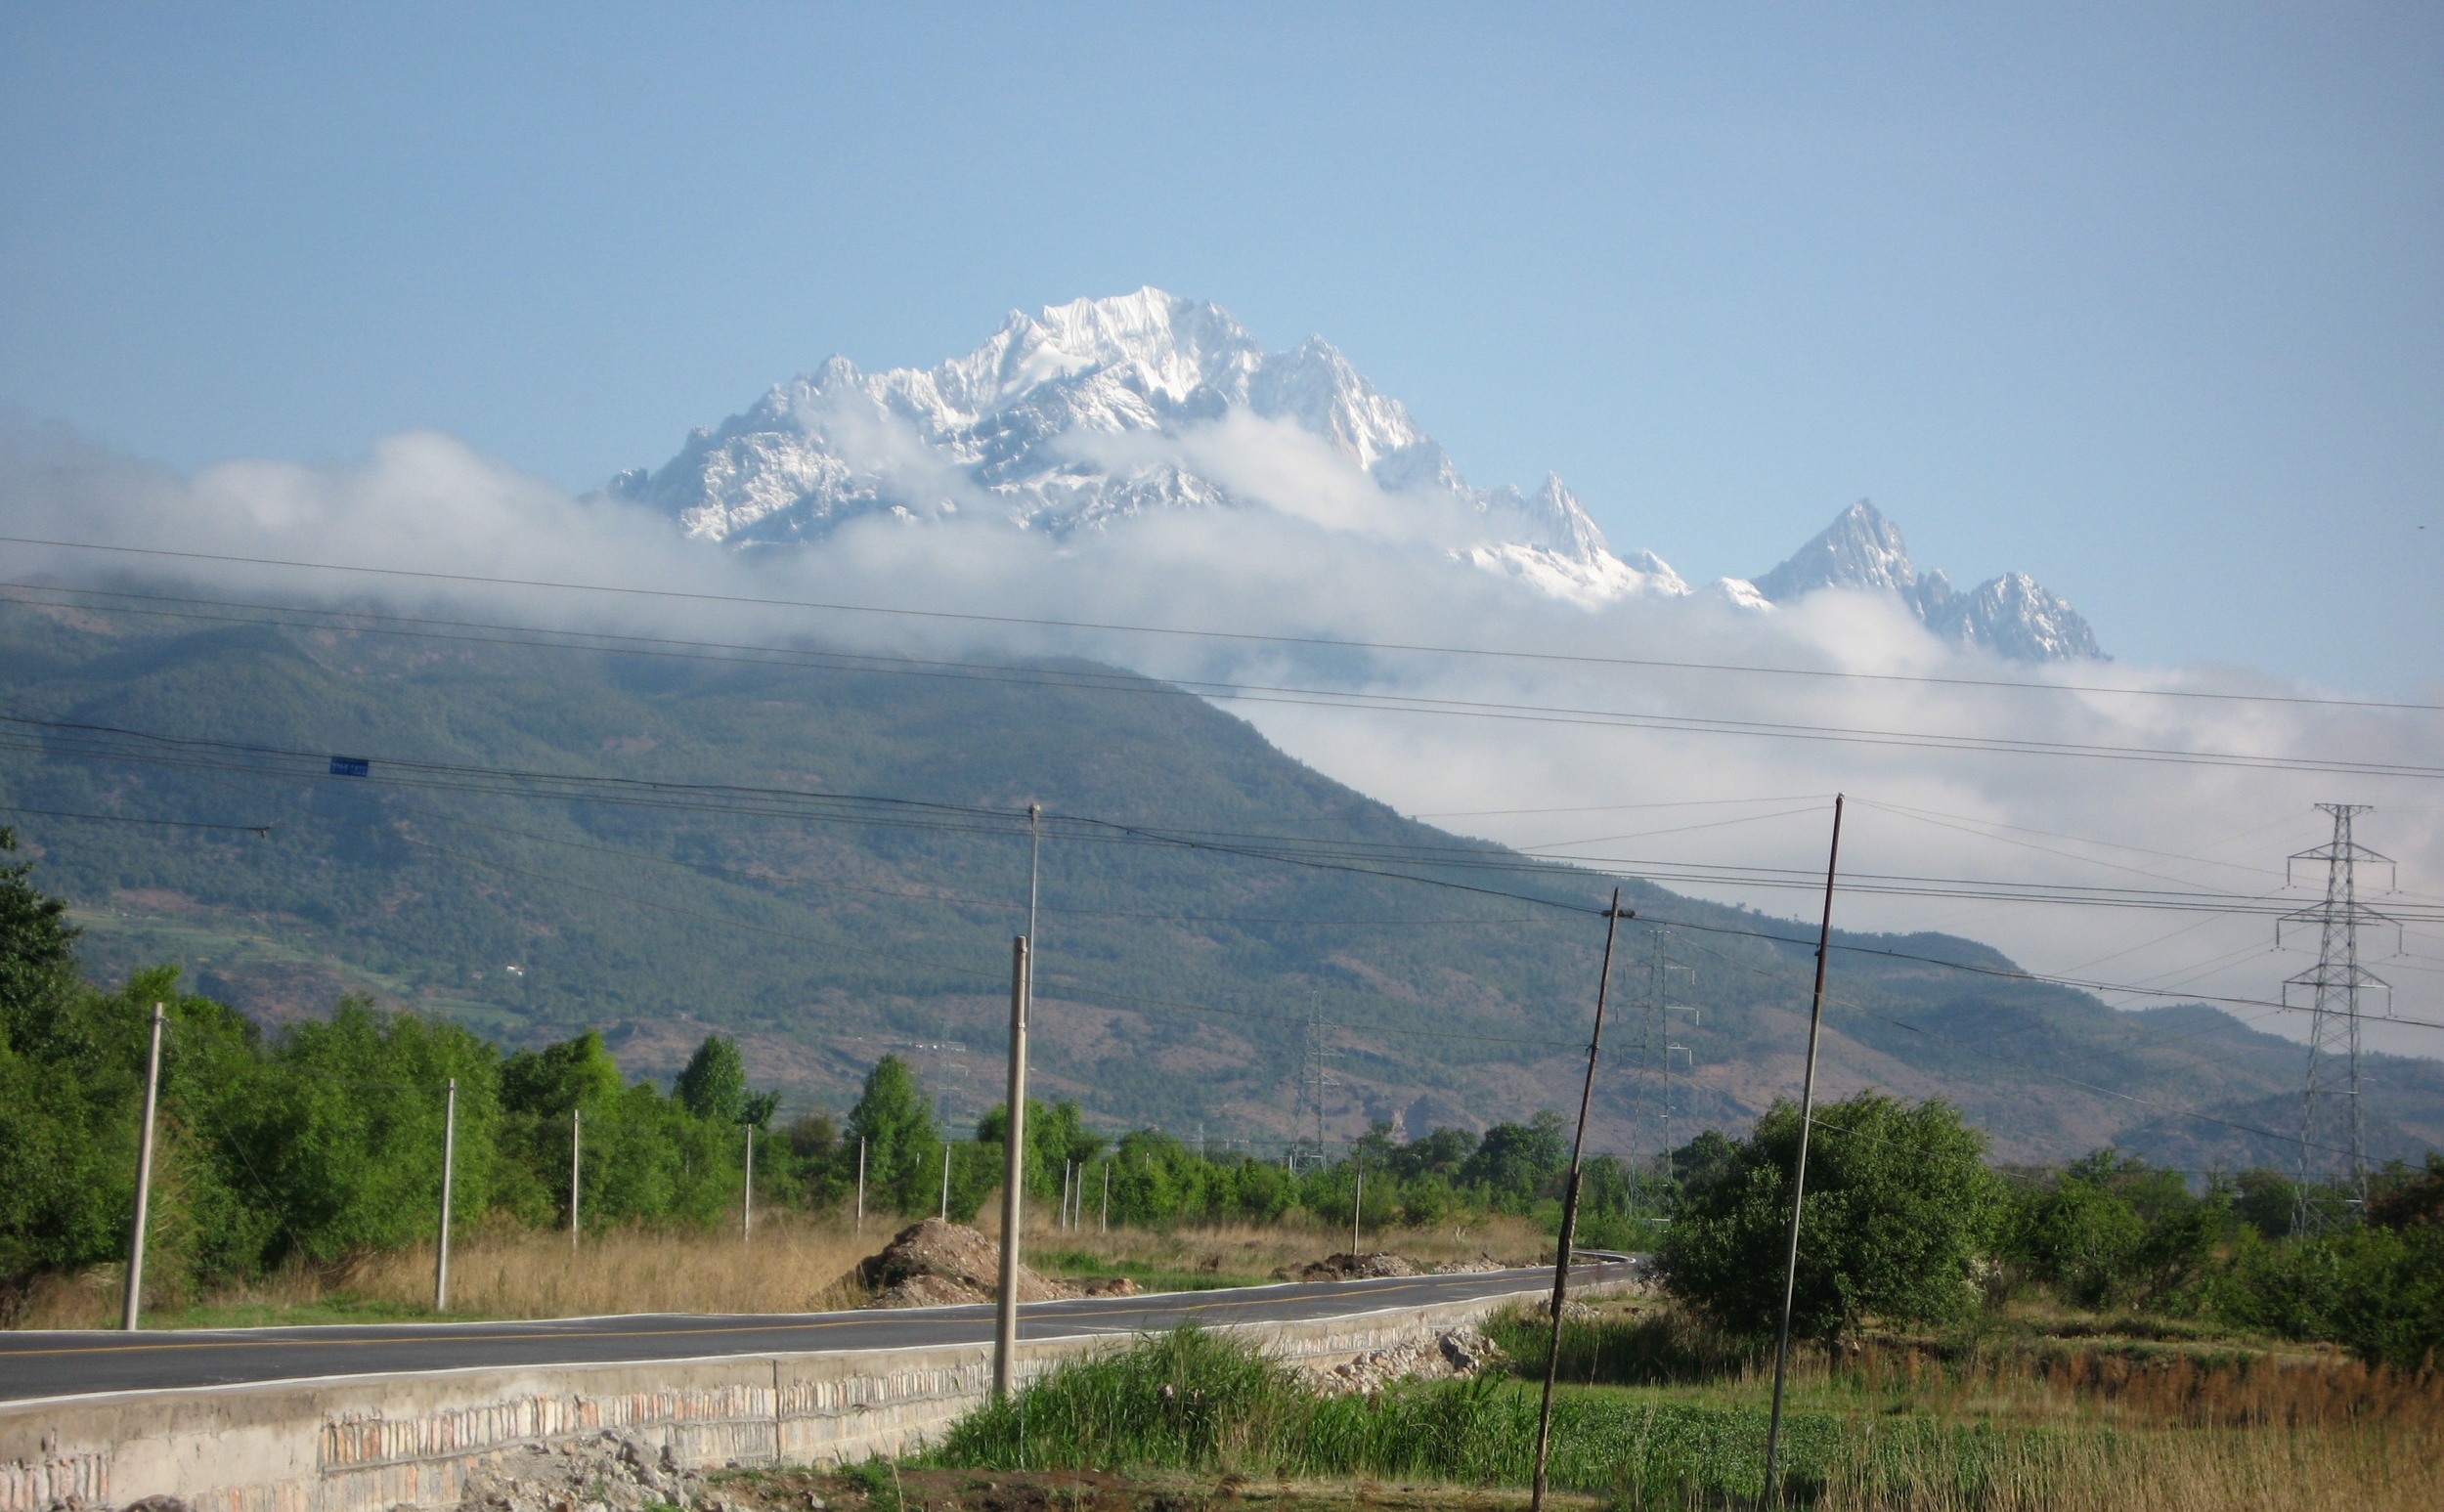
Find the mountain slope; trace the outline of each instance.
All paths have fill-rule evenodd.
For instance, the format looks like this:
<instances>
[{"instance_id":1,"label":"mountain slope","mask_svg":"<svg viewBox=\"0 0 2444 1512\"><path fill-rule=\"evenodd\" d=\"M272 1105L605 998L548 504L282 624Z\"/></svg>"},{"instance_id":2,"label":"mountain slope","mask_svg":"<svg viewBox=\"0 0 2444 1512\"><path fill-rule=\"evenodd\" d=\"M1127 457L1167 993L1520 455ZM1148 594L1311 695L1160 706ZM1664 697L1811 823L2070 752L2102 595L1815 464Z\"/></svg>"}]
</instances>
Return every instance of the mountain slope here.
<instances>
[{"instance_id":1,"label":"mountain slope","mask_svg":"<svg viewBox=\"0 0 2444 1512\"><path fill-rule=\"evenodd\" d=\"M18 720L0 742L0 798L39 861L38 881L77 903L98 972L175 958L208 989L266 1018L319 1011L344 986L375 991L529 1042L604 1024L631 1069L668 1076L709 1025L742 1034L756 1081L838 1106L886 1048L909 1054L957 1118L994 1101L1011 935L1024 929L1026 802L1046 805L1038 1079L1103 1120L1266 1141L1293 1131L1306 1020L1320 1014L1336 1056L1328 1123L1340 1138L1376 1119L1481 1125L1570 1101L1602 933L1596 919L1469 887L1593 908L1612 882L1418 825L1278 754L1246 725L1164 685L1078 664L1022 669L1012 680L698 662L247 626L162 630L156 621L0 605L0 705ZM2161 1114L2277 1099L2297 1077L2296 1048L2202 1009L2174 1034L2072 991L1846 948L2009 970L1990 949L1946 936L1838 936L1825 1082L1954 1098L2016 1158L2061 1157L2125 1136L2201 1163L2269 1158L2241 1132ZM1661 1135L1652 1015L1641 1007L1653 920L1687 926L1663 947L1697 971L1698 1022L1675 1025L1695 1064L1674 1078L1674 1131L1739 1122L1797 1085L1811 939L1802 927L1633 885L1597 1126L1601 1148L1650 1152ZM2444 1065L2375 1057L2370 1112L2391 1150L2444 1139ZM96 822L59 813L273 827L271 835ZM73 724L276 749L288 756L100 735ZM547 773L656 786L577 789L506 773ZM369 778L328 776L330 753L370 757ZM769 790L744 807L705 788ZM851 803L848 794L960 807ZM1386 868L1458 886L1388 881Z\"/></svg>"}]
</instances>

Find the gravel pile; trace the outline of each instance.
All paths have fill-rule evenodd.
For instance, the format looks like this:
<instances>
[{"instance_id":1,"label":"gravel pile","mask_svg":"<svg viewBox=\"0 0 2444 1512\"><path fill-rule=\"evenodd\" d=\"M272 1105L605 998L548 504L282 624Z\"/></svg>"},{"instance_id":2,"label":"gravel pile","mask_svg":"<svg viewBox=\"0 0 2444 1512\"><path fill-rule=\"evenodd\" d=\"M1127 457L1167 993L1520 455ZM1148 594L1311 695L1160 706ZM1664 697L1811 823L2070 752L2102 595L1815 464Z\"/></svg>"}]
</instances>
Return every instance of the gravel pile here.
<instances>
[{"instance_id":1,"label":"gravel pile","mask_svg":"<svg viewBox=\"0 0 2444 1512\"><path fill-rule=\"evenodd\" d=\"M1472 1260L1449 1261L1428 1265L1393 1252L1355 1253L1341 1252L1305 1266L1286 1266L1273 1273L1276 1280L1318 1281L1436 1274L1477 1274L1505 1269L1503 1263L1483 1254Z\"/></svg>"},{"instance_id":2,"label":"gravel pile","mask_svg":"<svg viewBox=\"0 0 2444 1512\"><path fill-rule=\"evenodd\" d=\"M1299 1268L1285 1267L1276 1274L1279 1278L1305 1281L1326 1281L1364 1278L1415 1276L1425 1273L1414 1262L1404 1256L1389 1252L1361 1254L1342 1252L1330 1255L1322 1261Z\"/></svg>"},{"instance_id":3,"label":"gravel pile","mask_svg":"<svg viewBox=\"0 0 2444 1512\"><path fill-rule=\"evenodd\" d=\"M1338 1362L1306 1361L1298 1366L1301 1374L1326 1395L1375 1394L1397 1380L1464 1378L1501 1363L1502 1352L1494 1342L1473 1325L1462 1325L1434 1336L1388 1350L1369 1352Z\"/></svg>"},{"instance_id":4,"label":"gravel pile","mask_svg":"<svg viewBox=\"0 0 2444 1512\"><path fill-rule=\"evenodd\" d=\"M680 1467L668 1447L657 1448L633 1436L608 1432L556 1446L527 1445L471 1475L457 1512L635 1512L642 1508L675 1506L693 1512L729 1512L734 1503L712 1488L699 1473Z\"/></svg>"}]
</instances>

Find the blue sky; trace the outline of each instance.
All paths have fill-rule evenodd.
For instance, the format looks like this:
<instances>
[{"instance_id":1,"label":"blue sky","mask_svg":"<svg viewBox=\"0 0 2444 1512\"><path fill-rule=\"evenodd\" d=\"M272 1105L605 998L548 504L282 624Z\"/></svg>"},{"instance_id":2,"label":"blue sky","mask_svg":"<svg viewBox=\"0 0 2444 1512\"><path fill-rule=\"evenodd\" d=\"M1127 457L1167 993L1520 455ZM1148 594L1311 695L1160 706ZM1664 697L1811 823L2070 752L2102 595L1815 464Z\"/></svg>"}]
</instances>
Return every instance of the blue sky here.
<instances>
[{"instance_id":1,"label":"blue sky","mask_svg":"<svg viewBox=\"0 0 2444 1512\"><path fill-rule=\"evenodd\" d=\"M1276 348L1320 331L1415 413L1479 484L1564 475L1622 547L1652 546L1692 580L1762 572L1855 497L1873 497L1957 583L2022 567L2075 602L2122 657L2239 663L2344 686L2402 692L2444 674L2444 11L2432 6L1555 8L1168 7L68 7L0 5L0 403L182 468L238 455L350 460L382 434L434 425L569 489L668 457L683 436L838 350L869 367L937 362L981 340L1008 309L1155 284L1220 302Z\"/></svg>"}]
</instances>

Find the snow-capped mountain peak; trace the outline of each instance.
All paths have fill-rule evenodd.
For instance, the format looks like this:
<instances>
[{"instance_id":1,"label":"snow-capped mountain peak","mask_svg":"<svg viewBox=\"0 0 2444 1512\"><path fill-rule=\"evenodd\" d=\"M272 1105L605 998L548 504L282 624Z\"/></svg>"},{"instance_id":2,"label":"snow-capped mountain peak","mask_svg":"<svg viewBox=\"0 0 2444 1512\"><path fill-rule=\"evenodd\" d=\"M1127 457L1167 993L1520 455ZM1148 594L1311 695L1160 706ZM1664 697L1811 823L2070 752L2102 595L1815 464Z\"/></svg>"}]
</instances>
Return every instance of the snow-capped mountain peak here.
<instances>
[{"instance_id":1,"label":"snow-capped mountain peak","mask_svg":"<svg viewBox=\"0 0 2444 1512\"><path fill-rule=\"evenodd\" d=\"M1773 570L1753 580L1755 587L1771 601L1788 602L1815 588L1830 586L1869 591L1886 590L1907 593L1915 589L1916 578L1900 532L1866 499L1861 499L1845 509L1827 528Z\"/></svg>"},{"instance_id":2,"label":"snow-capped mountain peak","mask_svg":"<svg viewBox=\"0 0 2444 1512\"><path fill-rule=\"evenodd\" d=\"M1899 529L1863 498L1839 514L1829 527L1779 565L1746 584L1767 601L1786 604L1824 587L1893 594L1937 635L2017 660L2105 659L2091 626L2069 603L2016 571L1991 579L1966 594L1956 593L1942 570L1915 571Z\"/></svg>"},{"instance_id":3,"label":"snow-capped mountain peak","mask_svg":"<svg viewBox=\"0 0 2444 1512\"><path fill-rule=\"evenodd\" d=\"M1474 488L1399 402L1380 392L1320 335L1271 354L1225 310L1153 288L1018 313L973 351L931 367L865 373L842 356L774 388L716 429L696 431L662 469L622 473L609 492L668 510L690 538L742 547L816 542L850 522L873 516L913 523L967 516L1060 538L1110 529L1148 514L1279 505L1227 453L1236 446L1280 445L1284 421L1374 484L1451 558L1592 609L1626 597L1687 597L1690 587L1651 551L1616 556L1586 508L1556 475L1535 491ZM1825 588L1894 595L1935 633L2007 656L2033 659L2101 656L2092 631L2068 603L2017 573L1958 595L1940 572L1917 573L1898 527L1861 499L1780 566L1751 582L1720 580L1709 599L1759 613Z\"/></svg>"},{"instance_id":4,"label":"snow-capped mountain peak","mask_svg":"<svg viewBox=\"0 0 2444 1512\"><path fill-rule=\"evenodd\" d=\"M1568 595L1685 591L1659 561L1633 568L1612 556L1592 518L1556 477L1529 499L1512 488L1473 489L1399 402L1380 393L1321 336L1272 355L1219 307L1147 287L1130 294L1013 313L982 346L934 367L864 374L844 357L769 391L756 406L714 430L699 430L663 469L621 474L611 491L671 510L690 537L742 545L818 539L850 520L880 513L910 520L984 511L1026 529L1060 536L1161 509L1231 507L1246 502L1195 465L1188 446L1151 461L1141 450L1115 464L1095 438L1144 434L1183 443L1196 428L1239 412L1294 423L1393 496L1452 504L1481 520L1485 539L1458 555L1533 548L1577 583Z\"/></svg>"}]
</instances>

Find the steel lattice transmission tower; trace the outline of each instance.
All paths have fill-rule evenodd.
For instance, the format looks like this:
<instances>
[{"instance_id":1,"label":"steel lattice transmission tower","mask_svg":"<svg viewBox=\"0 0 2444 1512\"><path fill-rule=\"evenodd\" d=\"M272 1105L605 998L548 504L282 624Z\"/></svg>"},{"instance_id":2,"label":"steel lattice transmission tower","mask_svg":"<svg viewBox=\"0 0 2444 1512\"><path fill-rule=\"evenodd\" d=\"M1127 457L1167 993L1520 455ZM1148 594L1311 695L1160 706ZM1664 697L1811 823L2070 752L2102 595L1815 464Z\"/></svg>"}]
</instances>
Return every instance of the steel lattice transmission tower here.
<instances>
[{"instance_id":1,"label":"steel lattice transmission tower","mask_svg":"<svg viewBox=\"0 0 2444 1512\"><path fill-rule=\"evenodd\" d=\"M1294 1141L1287 1163L1293 1173L1302 1168L1328 1164L1326 1093L1340 1086L1329 1062L1340 1054L1329 1044L1329 1031L1332 1026L1323 1018L1319 992L1312 997L1310 1020L1305 1028L1300 1080L1301 1112L1311 1111L1314 1121L1313 1146L1301 1149Z\"/></svg>"},{"instance_id":2,"label":"steel lattice transmission tower","mask_svg":"<svg viewBox=\"0 0 2444 1512\"><path fill-rule=\"evenodd\" d=\"M2328 869L2324 901L2286 915L2278 925L2278 944L2284 926L2317 926L2320 935L2318 965L2285 980L2282 1001L2291 1006L2295 992L2310 996L2312 1016L2302 1093L2298 1182L2293 1218L2294 1232L2307 1233L2326 1227L2334 1217L2331 1201L2315 1195L2315 1184L2329 1173L2331 1155L2345 1153L2343 1218L2356 1219L2364 1213L2368 1184L2360 1082L2362 997L2371 989L2389 991L2389 985L2359 963L2359 927L2394 922L2357 899L2355 868L2362 861L2391 866L2391 861L2354 841L2353 820L2372 805L2323 802L2315 806L2334 817L2333 839L2327 843L2292 855L2290 862L2323 861Z\"/></svg>"},{"instance_id":3,"label":"steel lattice transmission tower","mask_svg":"<svg viewBox=\"0 0 2444 1512\"><path fill-rule=\"evenodd\" d=\"M1672 1013L1688 1013L1695 1018L1698 1009L1670 1002L1676 975L1695 984L1695 968L1671 962L1668 954L1680 937L1668 928L1654 927L1649 929L1651 950L1646 994L1646 1014L1638 1049L1643 1069L1660 1073L1652 1078L1658 1130L1657 1173L1668 1185L1671 1180L1671 1125L1674 1114L1672 1055L1689 1056L1688 1048L1674 1042Z\"/></svg>"}]
</instances>

